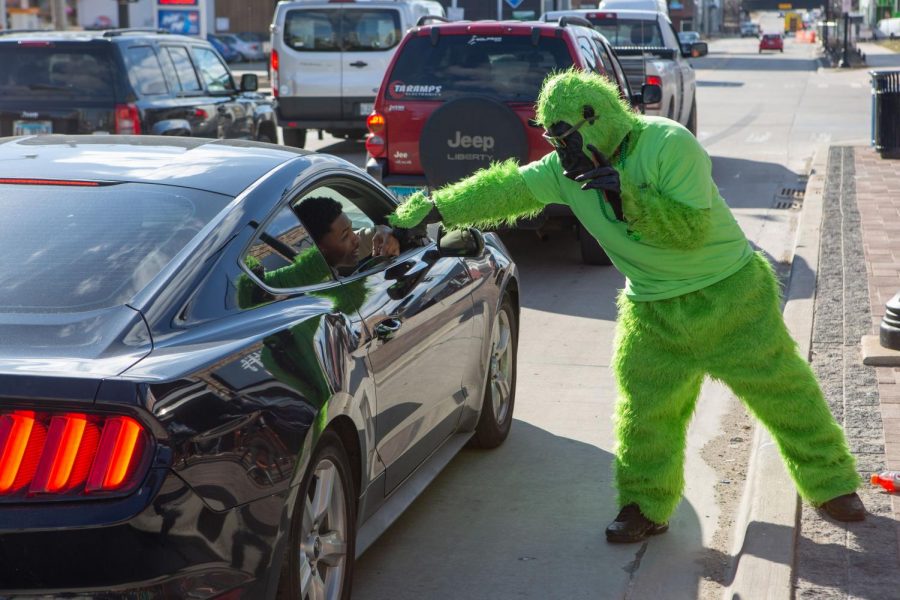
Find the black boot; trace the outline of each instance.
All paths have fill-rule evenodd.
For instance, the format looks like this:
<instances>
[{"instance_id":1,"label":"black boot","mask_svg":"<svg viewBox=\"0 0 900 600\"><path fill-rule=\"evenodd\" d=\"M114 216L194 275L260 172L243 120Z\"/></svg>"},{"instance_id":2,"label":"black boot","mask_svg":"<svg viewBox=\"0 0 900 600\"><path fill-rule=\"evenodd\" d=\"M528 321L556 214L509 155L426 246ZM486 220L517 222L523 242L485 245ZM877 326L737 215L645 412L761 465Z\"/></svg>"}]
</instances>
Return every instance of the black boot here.
<instances>
[{"instance_id":1,"label":"black boot","mask_svg":"<svg viewBox=\"0 0 900 600\"><path fill-rule=\"evenodd\" d=\"M637 504L631 503L622 508L616 518L606 529L607 541L613 543L630 543L642 541L651 535L661 534L668 530L668 523L655 523L646 518L641 512Z\"/></svg>"},{"instance_id":2,"label":"black boot","mask_svg":"<svg viewBox=\"0 0 900 600\"><path fill-rule=\"evenodd\" d=\"M865 519L866 511L862 501L856 493L852 493L836 497L822 504L820 508L835 520L846 522L861 521Z\"/></svg>"}]
</instances>

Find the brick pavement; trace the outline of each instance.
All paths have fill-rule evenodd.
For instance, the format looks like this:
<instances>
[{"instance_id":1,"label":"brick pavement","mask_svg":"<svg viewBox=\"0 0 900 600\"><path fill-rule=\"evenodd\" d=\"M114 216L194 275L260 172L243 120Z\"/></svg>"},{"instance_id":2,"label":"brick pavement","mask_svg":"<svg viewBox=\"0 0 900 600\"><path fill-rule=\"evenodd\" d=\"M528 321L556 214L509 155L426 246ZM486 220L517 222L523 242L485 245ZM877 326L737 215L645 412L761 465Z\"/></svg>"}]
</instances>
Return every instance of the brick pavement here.
<instances>
[{"instance_id":1,"label":"brick pavement","mask_svg":"<svg viewBox=\"0 0 900 600\"><path fill-rule=\"evenodd\" d=\"M873 148L855 148L855 164L857 173L856 192L866 264L872 326L872 333L877 335L884 312L885 305L900 289L900 160L883 160ZM876 367L884 437L885 469L900 470L900 367ZM893 517L900 520L900 496L891 496Z\"/></svg>"}]
</instances>

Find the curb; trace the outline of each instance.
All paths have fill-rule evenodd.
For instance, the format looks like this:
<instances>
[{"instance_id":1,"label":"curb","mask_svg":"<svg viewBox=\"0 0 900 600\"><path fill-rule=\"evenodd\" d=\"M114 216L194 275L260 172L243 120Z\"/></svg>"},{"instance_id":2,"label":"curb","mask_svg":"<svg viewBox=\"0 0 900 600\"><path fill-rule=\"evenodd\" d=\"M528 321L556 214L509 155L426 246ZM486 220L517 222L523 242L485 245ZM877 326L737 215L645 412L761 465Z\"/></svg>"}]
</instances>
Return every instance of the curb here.
<instances>
[{"instance_id":1,"label":"curb","mask_svg":"<svg viewBox=\"0 0 900 600\"><path fill-rule=\"evenodd\" d=\"M723 593L723 599L762 598L774 600L789 600L792 596L792 577L797 521L799 517L800 501L792 481L786 471L776 445L767 431L757 423L751 445L746 484L734 524L732 550L733 562L731 584ZM784 320L802 355L809 359L811 343L825 183L828 157L828 144L818 146L812 161L798 230L784 310Z\"/></svg>"}]
</instances>

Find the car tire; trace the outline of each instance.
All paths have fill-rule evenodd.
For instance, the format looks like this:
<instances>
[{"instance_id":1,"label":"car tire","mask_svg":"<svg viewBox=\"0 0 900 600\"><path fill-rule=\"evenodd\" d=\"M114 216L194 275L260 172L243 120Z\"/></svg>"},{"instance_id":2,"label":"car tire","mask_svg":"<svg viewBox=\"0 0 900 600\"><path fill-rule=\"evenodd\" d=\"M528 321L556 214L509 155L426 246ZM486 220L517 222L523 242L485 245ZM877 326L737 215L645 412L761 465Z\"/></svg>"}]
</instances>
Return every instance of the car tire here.
<instances>
[{"instance_id":1,"label":"car tire","mask_svg":"<svg viewBox=\"0 0 900 600\"><path fill-rule=\"evenodd\" d=\"M348 457L339 437L335 432L328 430L321 436L300 486L292 517L288 546L276 596L277 600L320 598L327 600L350 600L352 575L355 557L356 525L356 493ZM327 499L327 506L316 507L316 502ZM327 552L333 546L334 554ZM320 592L314 595L311 591Z\"/></svg>"},{"instance_id":2,"label":"car tire","mask_svg":"<svg viewBox=\"0 0 900 600\"><path fill-rule=\"evenodd\" d=\"M692 102L691 108L687 124L687 127L692 134L696 137L697 135L697 117L696 96Z\"/></svg>"},{"instance_id":3,"label":"car tire","mask_svg":"<svg viewBox=\"0 0 900 600\"><path fill-rule=\"evenodd\" d=\"M259 130L257 137L257 141L265 143L277 144L277 139L274 138L271 131L263 130Z\"/></svg>"},{"instance_id":4,"label":"car tire","mask_svg":"<svg viewBox=\"0 0 900 600\"><path fill-rule=\"evenodd\" d=\"M509 435L511 427L515 402L518 325L511 298L505 292L491 328L491 343L487 379L482 400L481 413L469 446L485 449L492 449L501 445Z\"/></svg>"},{"instance_id":5,"label":"car tire","mask_svg":"<svg viewBox=\"0 0 900 600\"><path fill-rule=\"evenodd\" d=\"M283 129L282 133L284 145L293 147L302 148L305 146L307 130L303 129Z\"/></svg>"},{"instance_id":6,"label":"car tire","mask_svg":"<svg viewBox=\"0 0 900 600\"><path fill-rule=\"evenodd\" d=\"M517 114L505 104L494 99L481 96L465 96L447 102L437 108L424 124L419 140L419 155L428 186L438 188L461 179L480 169L510 158L517 159L521 165L527 162L529 147L525 126Z\"/></svg>"},{"instance_id":7,"label":"car tire","mask_svg":"<svg viewBox=\"0 0 900 600\"><path fill-rule=\"evenodd\" d=\"M608 266L612 264L610 259L600 244L586 229L580 222L578 225L578 235L582 259L585 264L600 266Z\"/></svg>"}]
</instances>

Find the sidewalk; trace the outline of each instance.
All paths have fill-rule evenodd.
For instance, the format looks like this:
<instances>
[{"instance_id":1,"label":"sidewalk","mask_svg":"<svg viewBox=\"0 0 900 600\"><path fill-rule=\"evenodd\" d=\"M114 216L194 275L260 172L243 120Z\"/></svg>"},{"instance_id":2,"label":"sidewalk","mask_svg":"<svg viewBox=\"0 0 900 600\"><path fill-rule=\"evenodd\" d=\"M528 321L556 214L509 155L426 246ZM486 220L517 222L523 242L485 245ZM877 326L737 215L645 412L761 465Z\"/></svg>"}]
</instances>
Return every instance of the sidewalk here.
<instances>
[{"instance_id":1,"label":"sidewalk","mask_svg":"<svg viewBox=\"0 0 900 600\"><path fill-rule=\"evenodd\" d=\"M845 524L834 521L798 499L767 433L758 430L752 454L745 497L747 507L735 525L740 535L733 586L725 592L725 599L769 598L886 600L900 598L900 495L892 495L870 485L869 474L883 470L900 470L900 368L863 366L862 337L877 334L886 301L900 290L900 160L884 160L869 146L834 146L820 150L812 165L787 294L785 319L803 354L808 354L834 416L842 424L864 483L859 492L870 514L865 522Z\"/></svg>"}]
</instances>

